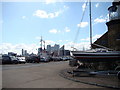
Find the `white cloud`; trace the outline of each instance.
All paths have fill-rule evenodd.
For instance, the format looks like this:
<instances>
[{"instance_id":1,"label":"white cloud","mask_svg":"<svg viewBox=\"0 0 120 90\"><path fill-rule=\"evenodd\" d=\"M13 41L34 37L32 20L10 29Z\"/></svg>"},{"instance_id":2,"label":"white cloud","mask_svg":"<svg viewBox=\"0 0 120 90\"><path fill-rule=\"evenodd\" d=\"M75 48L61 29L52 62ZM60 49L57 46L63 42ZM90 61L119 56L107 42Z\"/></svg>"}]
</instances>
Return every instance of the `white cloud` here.
<instances>
[{"instance_id":1,"label":"white cloud","mask_svg":"<svg viewBox=\"0 0 120 90\"><path fill-rule=\"evenodd\" d=\"M86 4L85 2L82 6L82 10L84 11L86 6Z\"/></svg>"},{"instance_id":2,"label":"white cloud","mask_svg":"<svg viewBox=\"0 0 120 90\"><path fill-rule=\"evenodd\" d=\"M100 18L103 18L103 15L101 15Z\"/></svg>"},{"instance_id":3,"label":"white cloud","mask_svg":"<svg viewBox=\"0 0 120 90\"><path fill-rule=\"evenodd\" d=\"M52 29L50 30L49 31L49 32L54 34L62 32L61 31L56 29Z\"/></svg>"},{"instance_id":4,"label":"white cloud","mask_svg":"<svg viewBox=\"0 0 120 90\"><path fill-rule=\"evenodd\" d=\"M65 44L65 49L72 50L74 49L72 47L76 48L78 50L83 50L84 47L85 50L90 49L90 43L89 42L85 42L77 43L69 42Z\"/></svg>"},{"instance_id":5,"label":"white cloud","mask_svg":"<svg viewBox=\"0 0 120 90\"><path fill-rule=\"evenodd\" d=\"M46 46L50 44L55 44L55 42L51 40L45 40ZM34 38L40 41L41 39L41 37L39 36L37 36ZM43 39L44 41L44 38Z\"/></svg>"},{"instance_id":6,"label":"white cloud","mask_svg":"<svg viewBox=\"0 0 120 90\"><path fill-rule=\"evenodd\" d=\"M61 9L55 12L48 12L44 10L36 10L33 15L34 16L36 16L40 18L53 18L57 17L70 7L67 6L65 5L64 4L63 9Z\"/></svg>"},{"instance_id":7,"label":"white cloud","mask_svg":"<svg viewBox=\"0 0 120 90\"><path fill-rule=\"evenodd\" d=\"M65 5L64 4L64 9L69 9L69 7Z\"/></svg>"},{"instance_id":8,"label":"white cloud","mask_svg":"<svg viewBox=\"0 0 120 90\"><path fill-rule=\"evenodd\" d=\"M49 30L49 33L57 34L58 33L62 33L66 32L66 33L70 32L70 29L67 27L66 27L62 30L53 29Z\"/></svg>"},{"instance_id":9,"label":"white cloud","mask_svg":"<svg viewBox=\"0 0 120 90\"><path fill-rule=\"evenodd\" d=\"M26 16L22 16L22 19L26 19L27 17Z\"/></svg>"},{"instance_id":10,"label":"white cloud","mask_svg":"<svg viewBox=\"0 0 120 90\"><path fill-rule=\"evenodd\" d=\"M88 38L82 39L80 40L83 41L90 41L89 38L90 40L89 36Z\"/></svg>"},{"instance_id":11,"label":"white cloud","mask_svg":"<svg viewBox=\"0 0 120 90\"><path fill-rule=\"evenodd\" d=\"M85 50L91 49L90 48L90 44L89 40L90 42L89 36L88 38L82 39L80 40L83 42L77 43L69 42L65 44L65 49L72 50L74 49L72 48L71 47L77 48L75 49L80 50L86 49ZM94 36L93 37L93 42L102 36L103 35L96 35Z\"/></svg>"},{"instance_id":12,"label":"white cloud","mask_svg":"<svg viewBox=\"0 0 120 90\"><path fill-rule=\"evenodd\" d=\"M32 15L35 16L36 16L40 18L54 18L59 16L62 12L62 10L57 11L52 13L49 13L43 10L36 10L34 14Z\"/></svg>"},{"instance_id":13,"label":"white cloud","mask_svg":"<svg viewBox=\"0 0 120 90\"><path fill-rule=\"evenodd\" d=\"M96 9L98 6L99 8L99 3L95 4Z\"/></svg>"},{"instance_id":14,"label":"white cloud","mask_svg":"<svg viewBox=\"0 0 120 90\"><path fill-rule=\"evenodd\" d=\"M39 10L35 11L36 12L32 15L42 18L48 18L48 15L46 11L40 10Z\"/></svg>"},{"instance_id":15,"label":"white cloud","mask_svg":"<svg viewBox=\"0 0 120 90\"><path fill-rule=\"evenodd\" d=\"M44 10L36 10L33 14L33 16L36 16L40 18L53 18L57 17L61 14L68 9L69 9L69 7L65 5L64 4L63 8L58 10L59 11L53 12L48 12ZM45 0L49 3L47 4L55 2L55 0Z\"/></svg>"},{"instance_id":16,"label":"white cloud","mask_svg":"<svg viewBox=\"0 0 120 90\"><path fill-rule=\"evenodd\" d=\"M27 50L28 53L32 53L32 52L36 54L37 54L38 50L38 48L41 46L38 44L39 45L35 44L26 44L22 43L18 44L5 43L1 43L3 44L0 44L0 53L7 54L9 52L14 52L18 54L19 56L22 52L22 49ZM77 43L70 42L70 40L68 43L68 40L64 40L66 41L67 41L65 45L65 49L72 50L74 49L70 47L74 47L73 46L79 50L83 50L84 47L85 50L90 49L90 44L88 38L85 39L83 39L83 42ZM45 40L46 44L46 46L49 45L53 45L57 42L50 40ZM101 35L95 35L94 37L93 35L93 40L97 40ZM63 40L59 40L59 42L62 42ZM41 37L36 37L38 39ZM87 41L84 41L85 40Z\"/></svg>"},{"instance_id":17,"label":"white cloud","mask_svg":"<svg viewBox=\"0 0 120 90\"><path fill-rule=\"evenodd\" d=\"M56 44L55 43L55 42L51 40L45 40L46 45Z\"/></svg>"},{"instance_id":18,"label":"white cloud","mask_svg":"<svg viewBox=\"0 0 120 90\"><path fill-rule=\"evenodd\" d=\"M56 3L55 2L57 1L55 0L46 0L46 2L45 0L46 4Z\"/></svg>"},{"instance_id":19,"label":"white cloud","mask_svg":"<svg viewBox=\"0 0 120 90\"><path fill-rule=\"evenodd\" d=\"M102 18L97 18L93 21L96 23L101 23L106 22L106 19Z\"/></svg>"},{"instance_id":20,"label":"white cloud","mask_svg":"<svg viewBox=\"0 0 120 90\"><path fill-rule=\"evenodd\" d=\"M83 28L87 26L88 26L88 22L82 22L79 24L77 24L77 26Z\"/></svg>"},{"instance_id":21,"label":"white cloud","mask_svg":"<svg viewBox=\"0 0 120 90\"><path fill-rule=\"evenodd\" d=\"M56 34L58 31L55 29L53 29L48 32Z\"/></svg>"},{"instance_id":22,"label":"white cloud","mask_svg":"<svg viewBox=\"0 0 120 90\"><path fill-rule=\"evenodd\" d=\"M87 5L86 1L87 3L87 0L83 3L82 8L83 12L84 11Z\"/></svg>"},{"instance_id":23,"label":"white cloud","mask_svg":"<svg viewBox=\"0 0 120 90\"><path fill-rule=\"evenodd\" d=\"M70 32L70 29L67 27L65 27L65 32Z\"/></svg>"},{"instance_id":24,"label":"white cloud","mask_svg":"<svg viewBox=\"0 0 120 90\"><path fill-rule=\"evenodd\" d=\"M59 42L62 42L64 40L59 40Z\"/></svg>"},{"instance_id":25,"label":"white cloud","mask_svg":"<svg viewBox=\"0 0 120 90\"><path fill-rule=\"evenodd\" d=\"M93 43L95 41L103 35L99 34L99 36L97 33L96 35L92 37ZM81 41L83 41L86 42L84 41L89 42L90 40L90 38L88 37L84 39L81 39Z\"/></svg>"},{"instance_id":26,"label":"white cloud","mask_svg":"<svg viewBox=\"0 0 120 90\"><path fill-rule=\"evenodd\" d=\"M94 20L94 24L101 23L103 23L109 21L109 15L108 13L105 17L102 15L95 19Z\"/></svg>"},{"instance_id":27,"label":"white cloud","mask_svg":"<svg viewBox=\"0 0 120 90\"><path fill-rule=\"evenodd\" d=\"M39 46L38 46L35 44L21 44L23 43L19 44L15 44L7 43L4 43L0 44L0 53L7 54L9 52L13 52L18 54L19 56L22 52L22 49L28 50L26 51L31 54L32 52L36 54L37 54L38 51L37 50Z\"/></svg>"}]
</instances>

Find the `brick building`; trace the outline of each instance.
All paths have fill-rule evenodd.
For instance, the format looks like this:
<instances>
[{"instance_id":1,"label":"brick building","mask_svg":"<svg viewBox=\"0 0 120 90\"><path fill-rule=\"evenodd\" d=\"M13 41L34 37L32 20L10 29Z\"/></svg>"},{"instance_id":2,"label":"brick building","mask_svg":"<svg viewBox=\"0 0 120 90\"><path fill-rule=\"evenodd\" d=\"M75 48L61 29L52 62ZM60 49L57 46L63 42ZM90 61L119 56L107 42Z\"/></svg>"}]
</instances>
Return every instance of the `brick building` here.
<instances>
[{"instance_id":1,"label":"brick building","mask_svg":"<svg viewBox=\"0 0 120 90\"><path fill-rule=\"evenodd\" d=\"M106 23L107 27L108 27L108 31L93 43L92 48L100 48L101 46L112 49L113 50L120 51L120 1L118 2L114 2L111 4L113 5L108 8L109 14L109 22Z\"/></svg>"}]
</instances>

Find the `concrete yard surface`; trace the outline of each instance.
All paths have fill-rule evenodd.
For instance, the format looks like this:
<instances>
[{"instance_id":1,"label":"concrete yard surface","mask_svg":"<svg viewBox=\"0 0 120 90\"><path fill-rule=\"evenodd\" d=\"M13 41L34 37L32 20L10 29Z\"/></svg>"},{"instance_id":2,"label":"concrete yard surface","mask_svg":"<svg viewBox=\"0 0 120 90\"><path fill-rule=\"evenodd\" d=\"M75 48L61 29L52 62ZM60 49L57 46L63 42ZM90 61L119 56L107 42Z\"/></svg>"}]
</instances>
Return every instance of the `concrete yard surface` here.
<instances>
[{"instance_id":1,"label":"concrete yard surface","mask_svg":"<svg viewBox=\"0 0 120 90\"><path fill-rule=\"evenodd\" d=\"M3 65L2 70L2 87L5 88L102 88L97 86L85 84L76 82L69 80L66 79L60 76L59 73L60 71L66 68L69 68L68 61L62 61L60 62L53 62L45 63L33 64L25 63L27 64L10 65Z\"/></svg>"}]
</instances>

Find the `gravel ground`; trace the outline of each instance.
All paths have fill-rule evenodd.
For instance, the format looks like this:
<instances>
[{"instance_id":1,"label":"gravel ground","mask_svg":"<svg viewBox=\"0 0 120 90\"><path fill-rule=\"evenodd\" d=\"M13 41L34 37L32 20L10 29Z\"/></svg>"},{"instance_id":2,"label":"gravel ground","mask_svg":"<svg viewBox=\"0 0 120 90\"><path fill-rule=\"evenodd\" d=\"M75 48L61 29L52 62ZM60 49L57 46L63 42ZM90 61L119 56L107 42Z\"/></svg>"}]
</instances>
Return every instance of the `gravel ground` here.
<instances>
[{"instance_id":1,"label":"gravel ground","mask_svg":"<svg viewBox=\"0 0 120 90\"><path fill-rule=\"evenodd\" d=\"M100 74L92 76L91 76L88 74L84 72L84 74L82 71L80 75L82 76L74 76L72 73L73 70L75 70L75 68L68 68L61 71L61 76L67 79L77 82L82 83L80 82L87 84L93 85L100 86L108 88L120 89L120 79L119 81L116 75L112 75Z\"/></svg>"}]
</instances>

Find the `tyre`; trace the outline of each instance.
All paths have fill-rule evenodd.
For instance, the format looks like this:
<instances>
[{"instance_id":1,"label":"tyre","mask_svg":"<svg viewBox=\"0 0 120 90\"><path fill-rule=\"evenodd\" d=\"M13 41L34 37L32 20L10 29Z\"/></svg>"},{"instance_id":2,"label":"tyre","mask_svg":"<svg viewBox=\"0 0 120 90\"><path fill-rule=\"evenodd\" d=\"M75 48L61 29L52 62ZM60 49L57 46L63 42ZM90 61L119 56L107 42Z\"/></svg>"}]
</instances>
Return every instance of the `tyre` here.
<instances>
[{"instance_id":1,"label":"tyre","mask_svg":"<svg viewBox=\"0 0 120 90\"><path fill-rule=\"evenodd\" d=\"M120 81L120 70L117 75L117 76Z\"/></svg>"},{"instance_id":2,"label":"tyre","mask_svg":"<svg viewBox=\"0 0 120 90\"><path fill-rule=\"evenodd\" d=\"M18 61L15 60L11 63L15 64L18 64Z\"/></svg>"}]
</instances>

